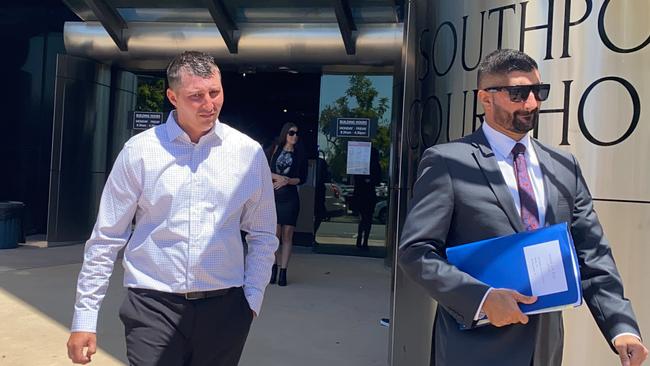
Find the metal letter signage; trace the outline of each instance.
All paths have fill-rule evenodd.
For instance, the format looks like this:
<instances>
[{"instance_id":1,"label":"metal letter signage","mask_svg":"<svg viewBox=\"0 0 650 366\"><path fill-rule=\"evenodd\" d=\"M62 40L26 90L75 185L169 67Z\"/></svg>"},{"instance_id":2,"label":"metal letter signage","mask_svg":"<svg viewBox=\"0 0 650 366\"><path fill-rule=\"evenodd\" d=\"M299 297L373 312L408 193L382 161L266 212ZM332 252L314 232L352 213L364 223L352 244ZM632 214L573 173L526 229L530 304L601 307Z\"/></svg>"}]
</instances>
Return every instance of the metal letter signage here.
<instances>
[{"instance_id":1,"label":"metal letter signage","mask_svg":"<svg viewBox=\"0 0 650 366\"><path fill-rule=\"evenodd\" d=\"M542 81L552 85L549 99L541 106L539 124L533 135L542 141L572 151L583 164L583 173L591 185L595 198L650 201L650 185L645 180L625 179L617 185L597 184L600 166L586 163L590 161L625 162L625 164L608 164L607 176L630 177L647 170L646 163L650 157L647 141L650 134L650 114L645 113L644 102L650 101L650 75L645 71L650 63L650 39L646 16L650 10L650 2L641 0L628 2L605 0L544 0L526 1L504 0L488 2L448 0L420 1L426 5L427 24L418 28L417 75L420 86L416 93L412 116L416 116L413 146L427 146L460 138L479 128L484 116L477 99L476 66L488 54L498 48L520 49L532 56L538 63Z\"/></svg>"}]
</instances>

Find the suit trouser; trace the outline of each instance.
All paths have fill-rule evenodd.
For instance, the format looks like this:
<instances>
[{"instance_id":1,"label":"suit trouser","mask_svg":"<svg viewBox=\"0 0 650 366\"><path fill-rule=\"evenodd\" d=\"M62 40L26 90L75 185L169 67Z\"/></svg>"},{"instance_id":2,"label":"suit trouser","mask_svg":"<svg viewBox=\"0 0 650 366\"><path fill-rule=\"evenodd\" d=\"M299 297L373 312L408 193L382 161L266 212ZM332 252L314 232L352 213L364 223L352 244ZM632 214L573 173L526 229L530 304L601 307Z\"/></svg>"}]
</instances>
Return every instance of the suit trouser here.
<instances>
[{"instance_id":1,"label":"suit trouser","mask_svg":"<svg viewBox=\"0 0 650 366\"><path fill-rule=\"evenodd\" d=\"M234 366L238 364L252 322L253 314L244 295L243 288L233 288L224 295L204 299L188 300L181 296L151 290L129 289L119 312L120 317L125 327L127 354L130 366Z\"/></svg>"},{"instance_id":2,"label":"suit trouser","mask_svg":"<svg viewBox=\"0 0 650 366\"><path fill-rule=\"evenodd\" d=\"M357 209L360 216L360 220L358 226L357 246L363 245L367 247L369 238L372 225L372 219L374 211L376 204L376 197L374 193L357 198Z\"/></svg>"}]
</instances>

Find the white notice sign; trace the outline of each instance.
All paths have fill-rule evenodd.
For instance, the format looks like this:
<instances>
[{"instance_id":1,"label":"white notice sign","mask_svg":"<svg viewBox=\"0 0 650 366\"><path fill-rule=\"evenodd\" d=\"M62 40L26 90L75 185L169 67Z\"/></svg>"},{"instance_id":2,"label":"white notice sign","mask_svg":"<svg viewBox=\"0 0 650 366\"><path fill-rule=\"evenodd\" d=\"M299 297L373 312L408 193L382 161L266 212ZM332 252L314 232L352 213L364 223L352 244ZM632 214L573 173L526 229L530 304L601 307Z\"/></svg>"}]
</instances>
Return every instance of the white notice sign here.
<instances>
[{"instance_id":1,"label":"white notice sign","mask_svg":"<svg viewBox=\"0 0 650 366\"><path fill-rule=\"evenodd\" d=\"M370 175L371 142L357 141L348 141L347 160L347 174L354 175Z\"/></svg>"},{"instance_id":2,"label":"white notice sign","mask_svg":"<svg viewBox=\"0 0 650 366\"><path fill-rule=\"evenodd\" d=\"M524 254L533 296L542 296L567 291L568 287L564 270L559 242L556 240L525 247Z\"/></svg>"}]
</instances>

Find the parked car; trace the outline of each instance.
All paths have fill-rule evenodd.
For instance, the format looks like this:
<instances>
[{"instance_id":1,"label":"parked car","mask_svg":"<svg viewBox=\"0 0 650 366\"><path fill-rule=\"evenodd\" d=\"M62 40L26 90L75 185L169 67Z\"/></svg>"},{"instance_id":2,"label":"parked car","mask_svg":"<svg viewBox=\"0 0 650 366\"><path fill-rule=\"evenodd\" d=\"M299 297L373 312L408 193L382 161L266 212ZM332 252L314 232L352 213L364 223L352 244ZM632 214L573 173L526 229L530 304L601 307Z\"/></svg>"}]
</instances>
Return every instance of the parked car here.
<instances>
[{"instance_id":1,"label":"parked car","mask_svg":"<svg viewBox=\"0 0 650 366\"><path fill-rule=\"evenodd\" d=\"M388 207L387 200L381 200L375 205L375 209L373 215L373 221L380 224L385 224L387 223L388 215Z\"/></svg>"},{"instance_id":2,"label":"parked car","mask_svg":"<svg viewBox=\"0 0 650 366\"><path fill-rule=\"evenodd\" d=\"M347 206L345 200L341 194L341 190L336 184L332 183L325 183L325 203L326 215L325 219L328 220L332 217L344 216L347 212Z\"/></svg>"},{"instance_id":3,"label":"parked car","mask_svg":"<svg viewBox=\"0 0 650 366\"><path fill-rule=\"evenodd\" d=\"M340 184L341 192L348 209L348 214L353 215L358 215L358 211L355 206L354 197L354 185L348 185ZM375 191L378 202L377 204L388 199L388 187L385 182L381 182L376 188L375 186ZM375 209L375 213L379 214L381 212ZM376 215L373 215L373 219L377 220ZM385 213L387 216L387 211ZM385 207L385 203L383 207Z\"/></svg>"},{"instance_id":4,"label":"parked car","mask_svg":"<svg viewBox=\"0 0 650 366\"><path fill-rule=\"evenodd\" d=\"M388 186L386 182L380 182L379 185L376 186L375 191L378 198L379 199L386 199L388 196Z\"/></svg>"}]
</instances>

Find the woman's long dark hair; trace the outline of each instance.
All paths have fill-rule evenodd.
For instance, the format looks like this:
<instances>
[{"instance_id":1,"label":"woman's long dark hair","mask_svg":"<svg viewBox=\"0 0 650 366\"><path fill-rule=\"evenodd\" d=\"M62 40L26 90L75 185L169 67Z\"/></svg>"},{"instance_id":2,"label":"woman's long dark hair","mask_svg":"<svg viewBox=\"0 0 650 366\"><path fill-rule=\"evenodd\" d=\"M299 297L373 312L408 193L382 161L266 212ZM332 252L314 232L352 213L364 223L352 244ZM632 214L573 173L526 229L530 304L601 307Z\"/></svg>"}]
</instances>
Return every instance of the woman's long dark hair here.
<instances>
[{"instance_id":1,"label":"woman's long dark hair","mask_svg":"<svg viewBox=\"0 0 650 366\"><path fill-rule=\"evenodd\" d=\"M278 148L282 148L286 145L288 132L291 128L295 128L298 129L297 125L291 122L286 122L281 129L280 135L278 136L277 143Z\"/></svg>"},{"instance_id":2,"label":"woman's long dark hair","mask_svg":"<svg viewBox=\"0 0 650 366\"><path fill-rule=\"evenodd\" d=\"M282 127L279 136L275 139L266 152L267 158L269 162L273 159L274 155L283 149L287 141L287 136L290 129L294 128L298 129L298 127L295 123L287 122ZM301 153L302 153L300 139L299 140L294 147L294 153L297 156L302 156Z\"/></svg>"}]
</instances>

